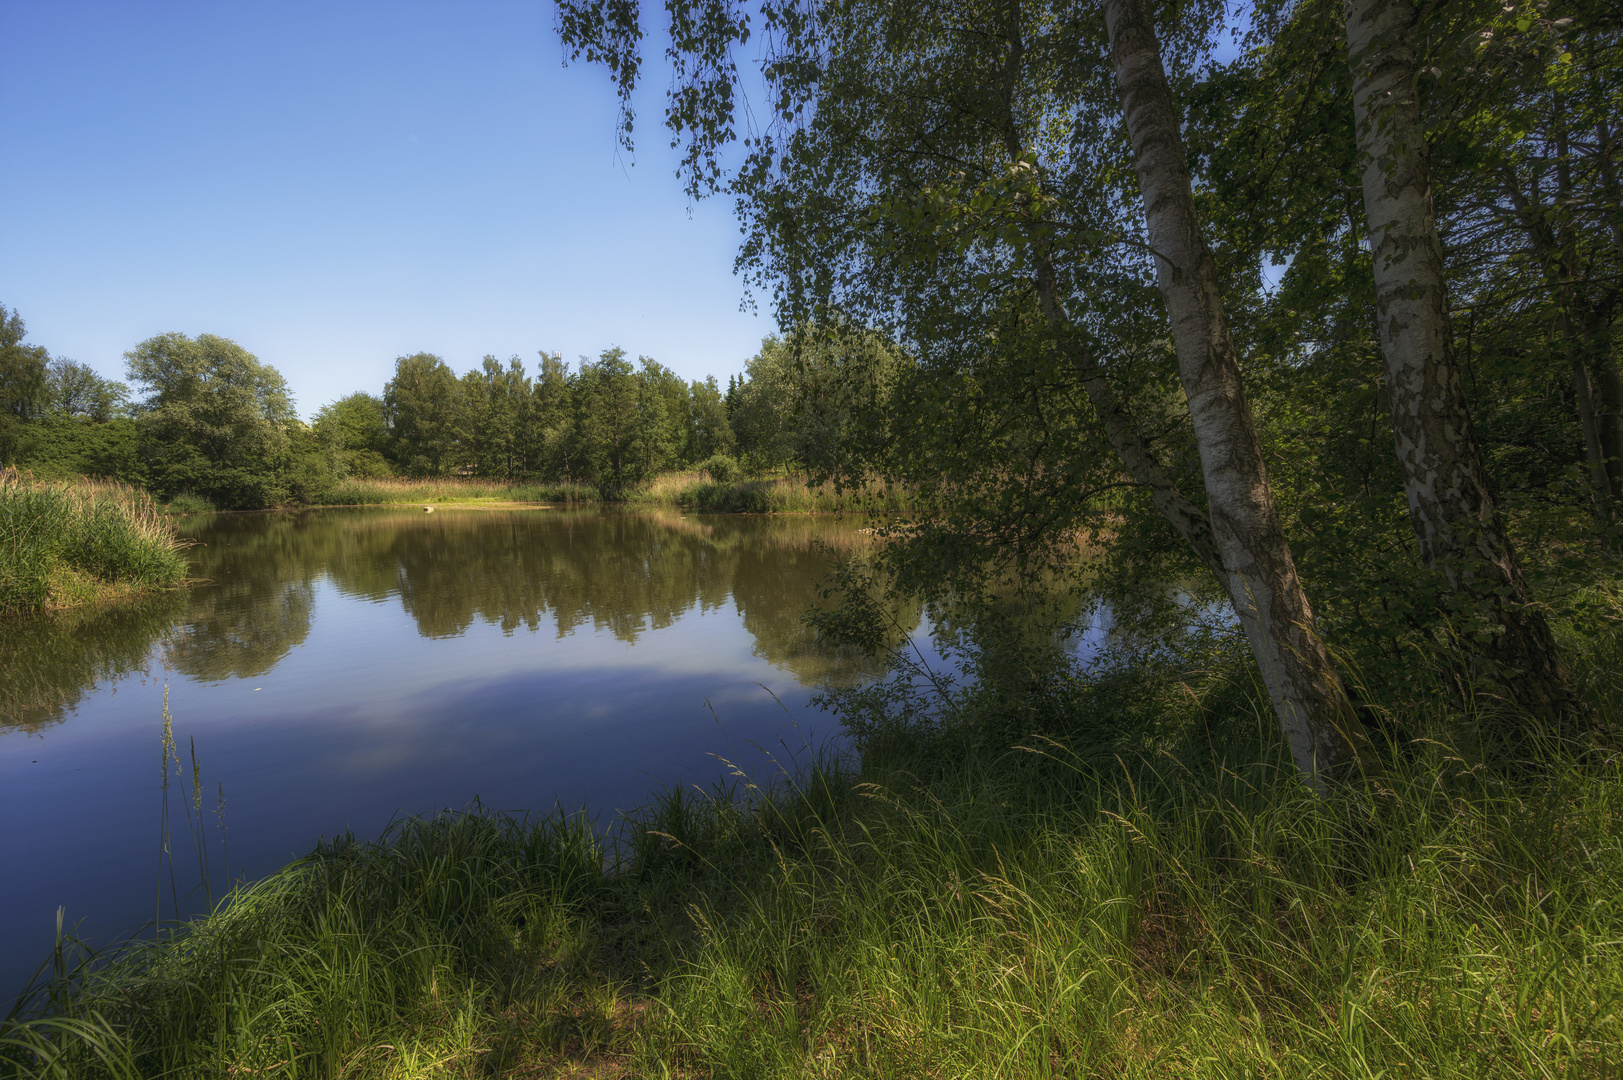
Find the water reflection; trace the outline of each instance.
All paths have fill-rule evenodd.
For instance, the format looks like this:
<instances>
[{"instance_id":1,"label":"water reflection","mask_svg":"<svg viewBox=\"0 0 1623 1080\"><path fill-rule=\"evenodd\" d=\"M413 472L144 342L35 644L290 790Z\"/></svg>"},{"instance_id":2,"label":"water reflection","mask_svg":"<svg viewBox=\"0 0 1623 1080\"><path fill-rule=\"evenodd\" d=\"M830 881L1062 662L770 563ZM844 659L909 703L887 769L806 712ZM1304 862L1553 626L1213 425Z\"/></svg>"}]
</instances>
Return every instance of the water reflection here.
<instances>
[{"instance_id":1,"label":"water reflection","mask_svg":"<svg viewBox=\"0 0 1623 1080\"><path fill-rule=\"evenodd\" d=\"M57 616L17 616L0 619L0 730L36 732L59 721L97 685L126 675L150 673L154 644L163 640L185 613L187 598L178 591L104 610L79 611Z\"/></svg>"},{"instance_id":2,"label":"water reflection","mask_svg":"<svg viewBox=\"0 0 1623 1080\"><path fill-rule=\"evenodd\" d=\"M757 655L808 686L877 674L879 661L820 642L802 619L835 555L862 556L871 542L856 523L822 518L749 518L533 509L513 511L329 511L191 519L194 588L130 607L0 623L0 713L6 726L34 729L59 720L97 683L146 669L156 660L200 682L261 678L310 637L320 584L329 580L348 599L400 605L425 639L456 639L477 623L563 639L586 627L628 644L689 614L734 605ZM893 613L900 630L910 632L919 625L919 607L901 602Z\"/></svg>"},{"instance_id":3,"label":"water reflection","mask_svg":"<svg viewBox=\"0 0 1623 1080\"><path fill-rule=\"evenodd\" d=\"M341 510L189 519L195 587L136 605L0 625L0 819L9 823L5 863L29 872L0 891L0 990L15 988L52 945L57 906L92 940L107 941L152 918L161 732L166 703L180 755L199 754L204 799L226 799L231 877L256 878L308 851L317 837L348 829L374 836L393 815L466 805L473 797L507 811L579 806L606 815L644 802L661 785L711 784L738 766L764 781L834 734L832 720L809 704L811 686L875 673L875 660L824 647L801 620L837 553L862 556L872 543L857 523L814 518L743 518L540 510ZM920 625L917 607L893 612L903 629ZM180 900L180 917L195 913L202 894Z\"/></svg>"}]
</instances>

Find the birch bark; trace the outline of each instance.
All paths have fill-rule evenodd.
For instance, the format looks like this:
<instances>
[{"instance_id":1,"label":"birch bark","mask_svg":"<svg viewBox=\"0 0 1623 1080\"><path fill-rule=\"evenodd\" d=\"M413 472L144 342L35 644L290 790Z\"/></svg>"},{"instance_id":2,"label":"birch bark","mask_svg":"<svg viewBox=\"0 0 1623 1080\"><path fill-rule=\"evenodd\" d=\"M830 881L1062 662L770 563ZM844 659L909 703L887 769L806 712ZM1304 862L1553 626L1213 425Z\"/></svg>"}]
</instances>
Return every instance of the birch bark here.
<instances>
[{"instance_id":1,"label":"birch bark","mask_svg":"<svg viewBox=\"0 0 1623 1080\"><path fill-rule=\"evenodd\" d=\"M1436 229L1429 175L1429 150L1416 92L1417 58L1410 36L1415 26L1415 7L1407 0L1346 0L1345 19L1359 147L1364 160L1362 186L1374 271L1379 329L1395 439L1412 523L1426 564L1438 570L1475 617L1462 636L1472 660L1472 678L1498 698L1540 718L1567 721L1587 713L1557 652L1548 622L1533 605L1486 476L1466 405L1449 322L1441 243Z\"/></svg>"},{"instance_id":2,"label":"birch bark","mask_svg":"<svg viewBox=\"0 0 1623 1080\"><path fill-rule=\"evenodd\" d=\"M1105 0L1104 8L1116 80L1146 212L1149 243L1155 254L1158 286L1168 312L1183 385L1200 454L1212 533L1222 565L1220 577L1244 628L1296 765L1313 783L1353 765L1371 773L1379 768L1329 653L1319 636L1271 495L1262 450L1242 387L1239 362L1230 337L1214 259L1200 230L1180 127L1152 23L1139 0Z\"/></svg>"}]
</instances>

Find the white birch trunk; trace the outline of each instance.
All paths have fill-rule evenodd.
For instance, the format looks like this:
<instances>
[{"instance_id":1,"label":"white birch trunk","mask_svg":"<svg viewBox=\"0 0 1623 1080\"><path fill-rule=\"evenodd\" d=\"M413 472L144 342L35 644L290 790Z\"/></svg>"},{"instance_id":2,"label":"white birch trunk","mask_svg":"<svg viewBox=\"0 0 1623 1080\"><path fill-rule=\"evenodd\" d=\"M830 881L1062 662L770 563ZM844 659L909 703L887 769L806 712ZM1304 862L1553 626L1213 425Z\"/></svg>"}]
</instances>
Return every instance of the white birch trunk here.
<instances>
[{"instance_id":1,"label":"white birch trunk","mask_svg":"<svg viewBox=\"0 0 1623 1080\"><path fill-rule=\"evenodd\" d=\"M1297 768L1314 783L1354 765L1372 773L1378 766L1331 658L1320 637L1272 499L1260 443L1243 390L1238 359L1230 337L1214 259L1203 237L1195 207L1177 112L1172 101L1152 23L1139 0L1106 0L1104 8L1117 84L1145 206L1149 243L1155 254L1158 285L1168 312L1183 385L1200 454L1213 537L1222 563L1222 580L1250 643Z\"/></svg>"},{"instance_id":2,"label":"white birch trunk","mask_svg":"<svg viewBox=\"0 0 1623 1080\"><path fill-rule=\"evenodd\" d=\"M1559 658L1547 621L1529 602L1528 592L1484 471L1467 408L1449 320L1441 243L1436 229L1429 175L1429 148L1416 93L1416 55L1410 39L1416 12L1409 0L1346 0L1346 26L1357 133L1364 164L1362 184L1375 281L1378 325L1395 439L1412 522L1426 564L1440 571L1452 589L1464 594L1489 630L1465 634L1475 679L1495 695L1545 719L1562 719L1586 713Z\"/></svg>"}]
</instances>

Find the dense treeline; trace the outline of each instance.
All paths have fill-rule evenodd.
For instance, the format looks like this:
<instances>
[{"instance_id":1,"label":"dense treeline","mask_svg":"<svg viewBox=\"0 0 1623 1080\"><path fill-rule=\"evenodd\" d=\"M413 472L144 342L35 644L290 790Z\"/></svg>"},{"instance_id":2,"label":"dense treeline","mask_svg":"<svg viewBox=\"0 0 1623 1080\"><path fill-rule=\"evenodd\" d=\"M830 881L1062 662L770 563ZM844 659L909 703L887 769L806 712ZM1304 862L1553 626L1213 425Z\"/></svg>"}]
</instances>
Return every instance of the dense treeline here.
<instances>
[{"instance_id":1,"label":"dense treeline","mask_svg":"<svg viewBox=\"0 0 1623 1080\"><path fill-rule=\"evenodd\" d=\"M401 358L381 397L358 393L327 406L316 418L315 431L334 442L350 470L394 468L408 475L440 475L457 471L487 477L584 481L615 498L660 472L739 457L748 471L832 465L853 441L852 417L881 403L905 358L872 333L841 327L769 339L723 393L714 377L687 382L646 356L633 363L617 347L571 367L555 354L542 353L533 379L517 356L504 365L493 357L458 378L440 358L423 353Z\"/></svg>"},{"instance_id":2,"label":"dense treeline","mask_svg":"<svg viewBox=\"0 0 1623 1080\"><path fill-rule=\"evenodd\" d=\"M887 392L903 357L872 334L842 327L768 339L724 393L714 377L687 382L646 356L634 363L617 347L572 366L544 351L533 374L518 356L503 363L491 356L459 377L441 358L423 352L400 358L380 396L360 391L322 407L309 425L299 419L282 375L230 339L169 333L144 341L125 356L129 378L144 396L133 402L127 385L103 379L86 365L52 357L42 346L25 344L22 318L1 308L0 463L19 464L47 476L96 475L144 485L166 497L192 495L228 509L315 501L349 478L472 476L502 480L538 479L589 484L607 499L620 499L661 471L697 467L724 481L737 473L834 466L856 441L850 419Z\"/></svg>"},{"instance_id":3,"label":"dense treeline","mask_svg":"<svg viewBox=\"0 0 1623 1080\"><path fill-rule=\"evenodd\" d=\"M492 356L459 378L440 358L423 353L401 358L381 397L358 393L325 408L315 422L319 433L334 424L342 434L341 451L363 462L384 461L408 475L441 475L457 471L488 477L565 479L592 482L608 497L620 496L659 471L689 465L737 448L715 377L687 383L653 360L630 361L620 349L611 349L572 368L555 355L542 353L534 379L517 356L504 365Z\"/></svg>"}]
</instances>

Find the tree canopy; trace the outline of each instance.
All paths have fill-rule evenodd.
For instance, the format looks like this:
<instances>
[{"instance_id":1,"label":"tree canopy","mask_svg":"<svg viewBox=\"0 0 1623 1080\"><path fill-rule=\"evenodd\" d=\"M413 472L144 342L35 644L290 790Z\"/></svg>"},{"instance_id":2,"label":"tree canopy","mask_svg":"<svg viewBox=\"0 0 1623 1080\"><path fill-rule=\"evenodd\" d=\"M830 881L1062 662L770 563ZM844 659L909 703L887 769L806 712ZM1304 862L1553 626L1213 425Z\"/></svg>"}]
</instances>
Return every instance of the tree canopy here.
<instances>
[{"instance_id":1,"label":"tree canopy","mask_svg":"<svg viewBox=\"0 0 1623 1080\"><path fill-rule=\"evenodd\" d=\"M290 452L289 428L298 421L282 375L231 340L206 333L194 339L179 333L167 333L148 339L126 354L129 378L146 397L137 408L137 418L146 440L154 482L164 492L192 491L225 506L264 506L277 502L274 474Z\"/></svg>"},{"instance_id":2,"label":"tree canopy","mask_svg":"<svg viewBox=\"0 0 1623 1080\"><path fill-rule=\"evenodd\" d=\"M1442 632L1462 646L1462 677L1515 713L1581 712L1523 572L1533 502L1588 505L1611 528L1612 306L1602 285L1619 278L1614 168L1619 37L1598 6L1303 4L1257 6L1239 60L1211 62L1214 36L1229 29L1221 5L1114 0L1086 9L1010 0L978 4L697 1L667 4L674 79L666 110L690 193L733 195L745 230L739 268L774 294L787 325L841 317L890 336L916 359L881 440L846 461L852 473L884 473L931 494L934 507L896 563L916 581L973 593L975 580L1068 560L1077 535L1112 536L1113 580L1126 586L1202 565L1229 595L1305 772L1343 755L1352 715L1320 636L1376 650L1395 636L1422 644ZM638 3L565 0L557 26L572 56L606 64L621 91L626 144L646 18ZM1518 368L1484 387L1476 326L1514 327ZM739 51L757 42L763 94L746 109ZM1498 468L1543 457L1551 488ZM1517 434L1553 425L1564 437L1521 450ZM1513 317L1490 299L1510 294L1547 314ZM1269 263L1287 265L1277 287L1263 277Z\"/></svg>"}]
</instances>

